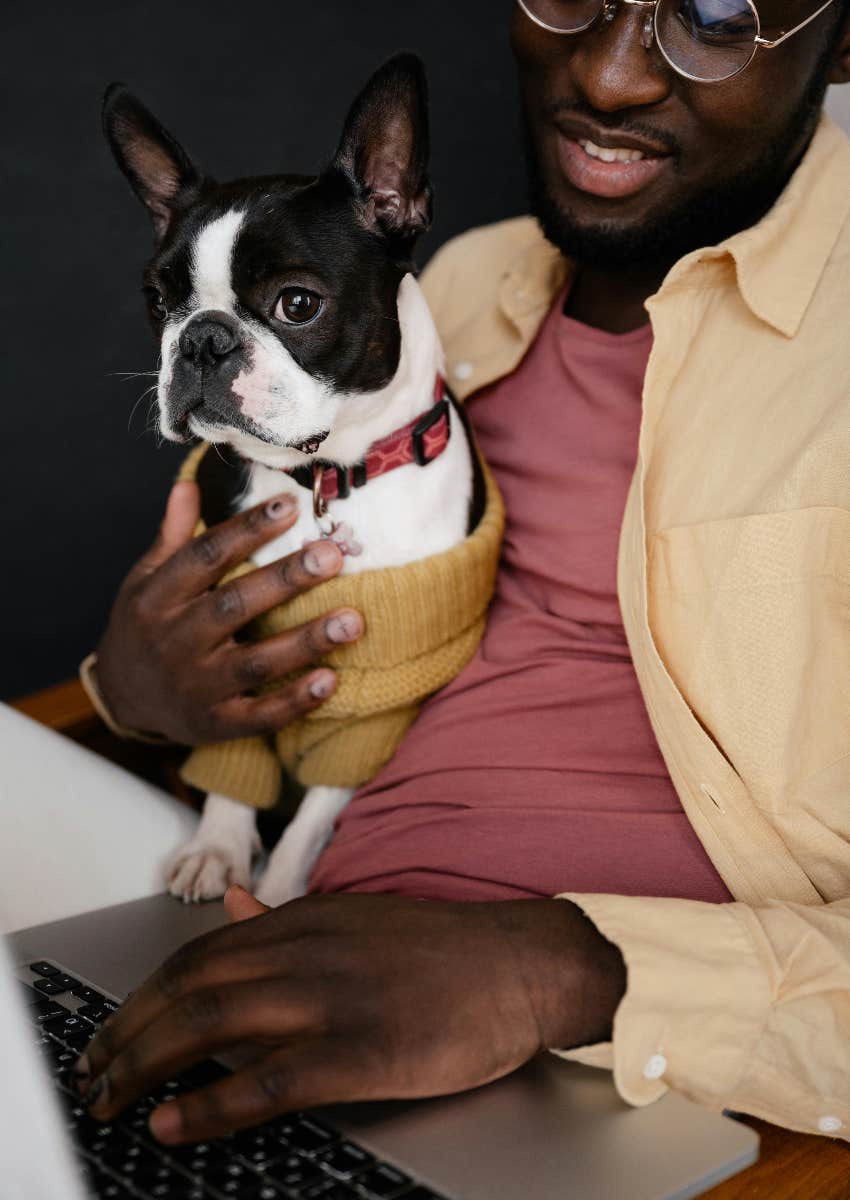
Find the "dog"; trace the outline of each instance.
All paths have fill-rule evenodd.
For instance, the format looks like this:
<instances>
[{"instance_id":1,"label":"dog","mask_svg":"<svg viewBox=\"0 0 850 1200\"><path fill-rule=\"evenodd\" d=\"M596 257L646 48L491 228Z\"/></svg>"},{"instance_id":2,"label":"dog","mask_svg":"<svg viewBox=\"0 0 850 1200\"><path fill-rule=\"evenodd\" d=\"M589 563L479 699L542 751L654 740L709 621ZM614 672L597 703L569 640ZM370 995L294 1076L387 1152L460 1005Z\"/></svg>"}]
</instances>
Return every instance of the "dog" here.
<instances>
[{"instance_id":1,"label":"dog","mask_svg":"<svg viewBox=\"0 0 850 1200\"><path fill-rule=\"evenodd\" d=\"M119 167L152 217L156 248L143 276L149 316L161 353L157 392L161 433L175 443L195 437L230 448L248 464L247 484L235 507L245 509L286 490L299 499L296 525L253 556L256 565L266 565L325 535L336 539L344 553L343 574L393 567L448 550L468 536L480 494L480 472L464 420L444 391L441 343L412 267L412 251L432 218L426 80L421 62L412 55L396 55L373 75L350 109L336 154L318 176L280 175L219 184L201 172L178 143L122 84L107 90L103 113L105 133ZM259 849L254 810L221 794L208 794L196 834L178 853L167 870L170 891L186 900L212 899L234 882L250 887L253 858ZM274 906L304 894L313 868L353 790L312 786L271 854L256 895Z\"/></svg>"}]
</instances>

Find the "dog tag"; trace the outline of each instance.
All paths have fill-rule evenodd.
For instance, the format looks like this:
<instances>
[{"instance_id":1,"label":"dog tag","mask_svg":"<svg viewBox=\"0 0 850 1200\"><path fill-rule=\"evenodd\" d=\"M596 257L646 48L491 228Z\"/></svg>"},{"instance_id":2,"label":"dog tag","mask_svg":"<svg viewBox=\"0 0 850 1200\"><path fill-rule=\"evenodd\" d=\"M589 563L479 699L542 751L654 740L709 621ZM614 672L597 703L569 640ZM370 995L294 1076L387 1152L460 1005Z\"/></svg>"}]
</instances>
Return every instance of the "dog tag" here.
<instances>
[{"instance_id":1,"label":"dog tag","mask_svg":"<svg viewBox=\"0 0 850 1200\"><path fill-rule=\"evenodd\" d=\"M342 554L357 557L363 553L363 548L357 539L351 525L346 522L333 522L328 536L339 546Z\"/></svg>"}]
</instances>

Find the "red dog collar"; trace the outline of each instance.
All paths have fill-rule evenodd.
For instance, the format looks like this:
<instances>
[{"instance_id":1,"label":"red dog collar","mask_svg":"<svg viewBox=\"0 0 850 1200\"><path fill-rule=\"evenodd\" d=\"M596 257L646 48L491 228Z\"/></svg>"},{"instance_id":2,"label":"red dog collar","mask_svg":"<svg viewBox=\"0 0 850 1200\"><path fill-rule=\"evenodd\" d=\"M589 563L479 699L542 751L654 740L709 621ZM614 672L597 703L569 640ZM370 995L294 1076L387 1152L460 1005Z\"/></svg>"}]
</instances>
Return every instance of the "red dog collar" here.
<instances>
[{"instance_id":1,"label":"red dog collar","mask_svg":"<svg viewBox=\"0 0 850 1200\"><path fill-rule=\"evenodd\" d=\"M362 487L371 480L399 467L414 463L422 467L438 458L447 447L450 436L449 406L444 379L438 375L435 382L435 403L429 410L406 425L372 444L361 461L349 467L317 460L286 471L298 484L313 491L314 512L317 517L324 516L329 501L348 498L352 488Z\"/></svg>"}]
</instances>

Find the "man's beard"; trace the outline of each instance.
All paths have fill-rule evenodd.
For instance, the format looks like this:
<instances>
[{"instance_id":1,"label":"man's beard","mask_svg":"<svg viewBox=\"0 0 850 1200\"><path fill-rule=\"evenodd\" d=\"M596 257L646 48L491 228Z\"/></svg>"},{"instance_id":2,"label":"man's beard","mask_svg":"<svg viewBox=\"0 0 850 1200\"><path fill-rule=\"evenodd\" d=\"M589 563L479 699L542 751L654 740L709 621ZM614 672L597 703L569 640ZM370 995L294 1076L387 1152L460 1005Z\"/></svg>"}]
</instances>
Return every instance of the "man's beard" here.
<instances>
[{"instance_id":1,"label":"man's beard","mask_svg":"<svg viewBox=\"0 0 850 1200\"><path fill-rule=\"evenodd\" d=\"M527 116L523 122L531 208L548 240L573 260L606 269L666 269L693 250L718 244L734 234L757 223L773 206L798 166L816 128L827 87L827 61L831 54L831 46L812 78L812 84L780 137L768 141L756 162L720 186L686 198L680 204L631 228L621 228L615 220L584 224L556 202L545 186ZM600 124L600 114L579 102L561 110L589 116Z\"/></svg>"}]
</instances>

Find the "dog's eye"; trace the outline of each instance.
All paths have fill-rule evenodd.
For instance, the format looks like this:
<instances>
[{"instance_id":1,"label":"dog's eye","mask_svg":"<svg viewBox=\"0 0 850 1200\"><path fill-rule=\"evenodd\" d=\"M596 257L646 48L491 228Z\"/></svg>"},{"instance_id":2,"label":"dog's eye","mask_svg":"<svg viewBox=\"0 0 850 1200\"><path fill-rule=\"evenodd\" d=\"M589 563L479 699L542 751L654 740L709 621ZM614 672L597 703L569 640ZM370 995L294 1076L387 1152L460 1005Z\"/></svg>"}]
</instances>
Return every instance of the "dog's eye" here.
<instances>
[{"instance_id":1,"label":"dog's eye","mask_svg":"<svg viewBox=\"0 0 850 1200\"><path fill-rule=\"evenodd\" d=\"M315 293L306 289L297 287L288 287L283 290L278 299L274 314L277 319L286 323L297 324L304 324L314 319L322 309L323 299Z\"/></svg>"},{"instance_id":2,"label":"dog's eye","mask_svg":"<svg viewBox=\"0 0 850 1200\"><path fill-rule=\"evenodd\" d=\"M155 288L150 287L145 289L147 300L151 314L157 321L164 321L168 315L168 309L165 301L161 293Z\"/></svg>"}]
</instances>

